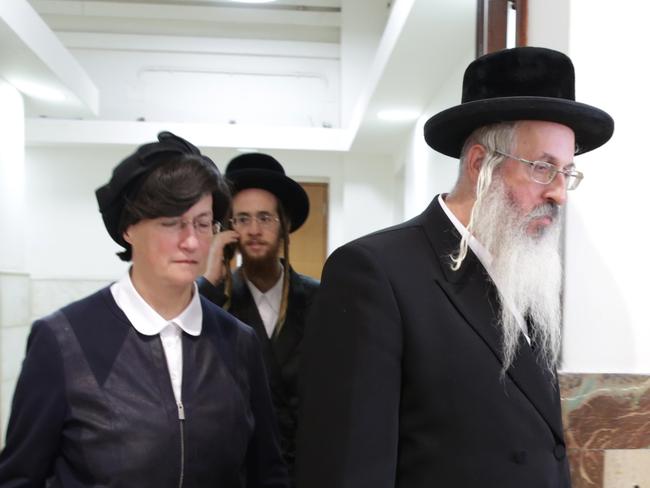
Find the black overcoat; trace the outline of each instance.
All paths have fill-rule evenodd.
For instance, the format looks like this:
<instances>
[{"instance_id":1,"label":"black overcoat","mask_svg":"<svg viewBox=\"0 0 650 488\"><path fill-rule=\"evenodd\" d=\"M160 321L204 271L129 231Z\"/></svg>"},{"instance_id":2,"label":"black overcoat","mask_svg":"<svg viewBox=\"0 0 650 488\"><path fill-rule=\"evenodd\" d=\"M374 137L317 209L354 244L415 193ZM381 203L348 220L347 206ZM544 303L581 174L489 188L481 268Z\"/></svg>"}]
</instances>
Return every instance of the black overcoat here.
<instances>
[{"instance_id":1,"label":"black overcoat","mask_svg":"<svg viewBox=\"0 0 650 488\"><path fill-rule=\"evenodd\" d=\"M424 213L408 222L351 242L334 252L325 265L322 283L309 316L303 349L302 401L296 468L298 488L427 488L436 487L475 488L564 488L570 485L562 426L557 381L539 366L534 351L524 340L512 367L501 377L500 331L496 325L497 294L479 260L470 252L459 271L451 271L449 256L457 249L460 237L435 198Z\"/></svg>"},{"instance_id":2,"label":"black overcoat","mask_svg":"<svg viewBox=\"0 0 650 488\"><path fill-rule=\"evenodd\" d=\"M269 339L256 305L240 267L233 275L231 304L228 311L243 322L251 326L256 332L260 343L269 381L272 397L279 423L282 451L291 472L295 455L295 437L297 428L298 398L298 374L300 367L301 349L307 312L319 285L319 281L296 272L290 268L289 291L286 320L279 334ZM225 298L222 285L214 287L205 278L198 281L200 293L218 305L223 305Z\"/></svg>"}]
</instances>

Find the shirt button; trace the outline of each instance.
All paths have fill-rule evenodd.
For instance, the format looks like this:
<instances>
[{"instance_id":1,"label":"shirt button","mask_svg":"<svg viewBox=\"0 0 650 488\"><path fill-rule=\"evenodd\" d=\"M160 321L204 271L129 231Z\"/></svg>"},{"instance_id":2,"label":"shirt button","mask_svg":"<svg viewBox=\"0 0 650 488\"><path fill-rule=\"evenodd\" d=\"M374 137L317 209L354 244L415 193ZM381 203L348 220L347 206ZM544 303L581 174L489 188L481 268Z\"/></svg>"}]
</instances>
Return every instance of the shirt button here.
<instances>
[{"instance_id":1,"label":"shirt button","mask_svg":"<svg viewBox=\"0 0 650 488\"><path fill-rule=\"evenodd\" d=\"M564 445L559 444L555 446L554 451L554 456L555 456L557 460L562 460L565 458L566 454L566 449Z\"/></svg>"}]
</instances>

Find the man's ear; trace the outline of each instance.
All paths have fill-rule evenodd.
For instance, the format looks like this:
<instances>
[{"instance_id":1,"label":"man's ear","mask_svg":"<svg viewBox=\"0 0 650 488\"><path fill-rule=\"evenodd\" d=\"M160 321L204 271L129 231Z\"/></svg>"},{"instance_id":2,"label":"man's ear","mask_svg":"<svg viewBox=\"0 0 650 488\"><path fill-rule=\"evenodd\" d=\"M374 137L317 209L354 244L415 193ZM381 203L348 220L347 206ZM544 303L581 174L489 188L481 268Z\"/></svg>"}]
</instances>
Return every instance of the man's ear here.
<instances>
[{"instance_id":1,"label":"man's ear","mask_svg":"<svg viewBox=\"0 0 650 488\"><path fill-rule=\"evenodd\" d=\"M466 154L465 160L466 172L473 185L477 184L480 171L487 152L484 146L480 144L475 144L470 147Z\"/></svg>"},{"instance_id":2,"label":"man's ear","mask_svg":"<svg viewBox=\"0 0 650 488\"><path fill-rule=\"evenodd\" d=\"M129 234L130 226L122 233L123 240L124 239L127 243L132 244Z\"/></svg>"}]
</instances>

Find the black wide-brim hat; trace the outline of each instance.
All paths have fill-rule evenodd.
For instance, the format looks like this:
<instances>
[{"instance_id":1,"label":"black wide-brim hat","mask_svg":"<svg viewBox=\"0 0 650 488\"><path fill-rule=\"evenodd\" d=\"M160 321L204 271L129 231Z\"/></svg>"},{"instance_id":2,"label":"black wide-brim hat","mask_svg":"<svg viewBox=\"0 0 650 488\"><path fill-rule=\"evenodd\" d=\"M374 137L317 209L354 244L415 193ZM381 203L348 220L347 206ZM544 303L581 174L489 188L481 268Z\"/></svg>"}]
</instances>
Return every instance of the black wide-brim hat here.
<instances>
[{"instance_id":1,"label":"black wide-brim hat","mask_svg":"<svg viewBox=\"0 0 650 488\"><path fill-rule=\"evenodd\" d=\"M168 131L158 133L158 142L147 143L137 148L135 152L124 159L114 168L111 178L108 183L98 188L95 193L104 224L109 234L114 241L129 250L131 246L124 240L120 227L122 215L127 199L133 197L141 187L147 175L160 165L168 161L172 158L184 155L193 155L203 162L214 173L216 178L221 179L222 177L215 163L209 158L201 153L198 148L184 139ZM224 219L230 204L229 196L225 193L215 192L213 196L213 213L215 221L220 221Z\"/></svg>"},{"instance_id":2,"label":"black wide-brim hat","mask_svg":"<svg viewBox=\"0 0 650 488\"><path fill-rule=\"evenodd\" d=\"M290 220L290 227L289 232L294 232L303 225L309 213L309 199L304 189L295 181L286 175L283 167L276 159L269 155L261 153L246 153L233 158L226 167L225 174L226 179L231 183L233 196L244 189L254 188L266 190L274 195L280 201Z\"/></svg>"},{"instance_id":3,"label":"black wide-brim hat","mask_svg":"<svg viewBox=\"0 0 650 488\"><path fill-rule=\"evenodd\" d=\"M431 117L424 126L424 134L427 144L437 151L455 158L459 157L465 140L477 128L494 123L523 120L532 120L556 122L571 128L575 133L576 154L582 154L601 146L611 138L614 128L614 122L610 115L598 108L575 101L575 77L573 64L565 54L550 49L534 47L519 47L491 53L478 58L469 65L464 74L461 104L445 110Z\"/></svg>"}]
</instances>

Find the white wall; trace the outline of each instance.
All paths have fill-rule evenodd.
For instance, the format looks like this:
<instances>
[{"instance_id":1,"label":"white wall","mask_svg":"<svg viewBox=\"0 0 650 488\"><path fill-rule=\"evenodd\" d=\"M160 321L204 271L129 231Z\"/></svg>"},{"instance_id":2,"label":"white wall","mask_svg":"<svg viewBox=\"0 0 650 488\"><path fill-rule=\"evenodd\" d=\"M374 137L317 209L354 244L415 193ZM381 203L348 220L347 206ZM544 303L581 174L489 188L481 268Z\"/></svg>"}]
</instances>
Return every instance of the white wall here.
<instances>
[{"instance_id":1,"label":"white wall","mask_svg":"<svg viewBox=\"0 0 650 488\"><path fill-rule=\"evenodd\" d=\"M645 2L636 1L622 5L603 0L535 0L530 3L530 44L556 48L569 54L576 67L576 100L602 108L613 116L616 126L612 140L600 149L576 158L576 162L586 175L580 189L570 195L567 209L566 244L564 370L579 372L609 372L650 373L650 320L646 307L648 288L644 283L650 272L650 263L642 256L649 237L645 220L650 206L645 196L650 167L640 142L648 135L645 115L650 109L650 101L643 95L647 90L648 67L646 62L648 39L646 20L650 14L650 6Z\"/></svg>"},{"instance_id":2,"label":"white wall","mask_svg":"<svg viewBox=\"0 0 650 488\"><path fill-rule=\"evenodd\" d=\"M394 222L394 199L395 185L393 165L389 157L373 154L362 154L358 153L344 155L344 168L343 219L337 220L335 225L339 226L343 232L344 240L340 244L388 226Z\"/></svg>"},{"instance_id":3,"label":"white wall","mask_svg":"<svg viewBox=\"0 0 650 488\"><path fill-rule=\"evenodd\" d=\"M341 58L340 62L341 76L341 127L348 127L351 113L363 89L368 81L367 75L375 56L378 44L383 32L389 13L388 3L380 0L342 0L341 21Z\"/></svg>"},{"instance_id":4,"label":"white wall","mask_svg":"<svg viewBox=\"0 0 650 488\"><path fill-rule=\"evenodd\" d=\"M11 86L0 78L0 132L3 136L0 146L0 228L3 234L0 243L0 439L4 439L4 435L14 386L18 373L28 329L30 301L30 282L25 270L25 229L32 226L39 226L39 221L27 219L24 210L25 195L24 130L24 109L22 96Z\"/></svg>"},{"instance_id":5,"label":"white wall","mask_svg":"<svg viewBox=\"0 0 650 488\"><path fill-rule=\"evenodd\" d=\"M571 23L570 14L570 8L572 0L529 0L528 45L535 46L545 47L568 53L570 30L574 28L575 22ZM591 17L582 18L582 22L591 22Z\"/></svg>"},{"instance_id":6,"label":"white wall","mask_svg":"<svg viewBox=\"0 0 650 488\"><path fill-rule=\"evenodd\" d=\"M2 139L0 146L0 229L2 229L2 252L0 252L0 271L24 271L24 187L25 175L24 152L24 111L22 97L19 92L0 78L0 132Z\"/></svg>"},{"instance_id":7,"label":"white wall","mask_svg":"<svg viewBox=\"0 0 650 488\"><path fill-rule=\"evenodd\" d=\"M27 166L27 214L29 219L38 219L41 225L29 227L27 235L28 269L34 279L93 279L110 280L119 277L126 268L114 254L121 248L111 240L104 228L98 209L94 194L95 189L108 181L113 167L133 148L121 147L29 147L26 152Z\"/></svg>"},{"instance_id":8,"label":"white wall","mask_svg":"<svg viewBox=\"0 0 650 488\"><path fill-rule=\"evenodd\" d=\"M430 148L424 140L423 129L425 122L435 113L460 103L461 95L462 76L467 65L473 58L473 46L468 47L466 56L458 61L457 69L451 71L448 77L438 89L426 112L417 122L407 141L403 154L394 162L399 169L403 164L404 172L404 190L403 195L404 220L420 213L425 209L436 194L448 192L455 183L458 172L458 160L443 155Z\"/></svg>"},{"instance_id":9,"label":"white wall","mask_svg":"<svg viewBox=\"0 0 650 488\"><path fill-rule=\"evenodd\" d=\"M648 130L647 115L650 111L650 100L647 96L649 70L647 62L648 31L647 20L650 16L650 4L636 0L622 5L602 0L572 0L569 50L576 68L576 93L578 99L605 109L614 118L616 126L613 138L606 146L578 159L586 177L569 208L567 231L566 342L566 369L577 371L592 371L650 373L650 316L647 309L649 288L645 281L650 274L650 262L645 256L650 236L646 222L650 206L647 195L650 178L650 160L642 145Z\"/></svg>"}]
</instances>

